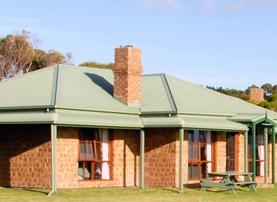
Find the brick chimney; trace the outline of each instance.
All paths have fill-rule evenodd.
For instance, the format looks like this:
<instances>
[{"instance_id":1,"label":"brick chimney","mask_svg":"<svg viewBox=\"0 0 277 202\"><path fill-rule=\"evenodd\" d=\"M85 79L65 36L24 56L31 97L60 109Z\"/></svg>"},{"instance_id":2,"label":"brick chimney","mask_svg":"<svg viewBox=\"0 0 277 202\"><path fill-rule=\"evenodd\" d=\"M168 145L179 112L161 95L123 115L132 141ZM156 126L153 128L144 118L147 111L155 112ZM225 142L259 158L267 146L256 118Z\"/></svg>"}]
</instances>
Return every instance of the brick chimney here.
<instances>
[{"instance_id":1,"label":"brick chimney","mask_svg":"<svg viewBox=\"0 0 277 202\"><path fill-rule=\"evenodd\" d=\"M128 45L129 46L120 47L115 49L115 63L113 67L114 77L114 85L113 94L115 98L126 104L130 106L136 107L140 107L141 95L141 76L142 72L141 57L141 49L133 47Z\"/></svg>"},{"instance_id":2,"label":"brick chimney","mask_svg":"<svg viewBox=\"0 0 277 202\"><path fill-rule=\"evenodd\" d=\"M254 87L250 88L250 101L253 101L258 103L264 101L264 90L260 88L259 88Z\"/></svg>"}]
</instances>

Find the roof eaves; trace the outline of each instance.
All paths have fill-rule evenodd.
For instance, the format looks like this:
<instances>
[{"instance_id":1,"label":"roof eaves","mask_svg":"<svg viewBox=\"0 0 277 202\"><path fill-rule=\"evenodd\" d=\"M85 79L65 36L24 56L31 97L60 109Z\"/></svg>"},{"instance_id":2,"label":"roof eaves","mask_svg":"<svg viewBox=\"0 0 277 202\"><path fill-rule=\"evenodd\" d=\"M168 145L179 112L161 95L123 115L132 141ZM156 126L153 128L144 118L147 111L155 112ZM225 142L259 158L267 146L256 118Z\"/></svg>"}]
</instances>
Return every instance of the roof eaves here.
<instances>
[{"instance_id":1,"label":"roof eaves","mask_svg":"<svg viewBox=\"0 0 277 202\"><path fill-rule=\"evenodd\" d=\"M15 111L30 110L46 109L50 109L55 107L52 105L42 105L40 106L20 106L4 107L0 107L0 111Z\"/></svg>"},{"instance_id":2,"label":"roof eaves","mask_svg":"<svg viewBox=\"0 0 277 202\"><path fill-rule=\"evenodd\" d=\"M81 108L72 107L68 107L60 106L56 105L55 108L55 110L70 110L75 111L92 112L108 113L113 114L124 114L128 115L126 114L133 115L140 115L140 112L138 111L125 111L127 112L121 111L116 111L100 110L96 110L98 109L94 110Z\"/></svg>"},{"instance_id":3,"label":"roof eaves","mask_svg":"<svg viewBox=\"0 0 277 202\"><path fill-rule=\"evenodd\" d=\"M200 113L194 112L196 113L192 112L178 112L178 115L195 115L200 116L215 117L222 117L229 118L233 116L232 114L218 114L214 113L216 114L208 113Z\"/></svg>"}]
</instances>

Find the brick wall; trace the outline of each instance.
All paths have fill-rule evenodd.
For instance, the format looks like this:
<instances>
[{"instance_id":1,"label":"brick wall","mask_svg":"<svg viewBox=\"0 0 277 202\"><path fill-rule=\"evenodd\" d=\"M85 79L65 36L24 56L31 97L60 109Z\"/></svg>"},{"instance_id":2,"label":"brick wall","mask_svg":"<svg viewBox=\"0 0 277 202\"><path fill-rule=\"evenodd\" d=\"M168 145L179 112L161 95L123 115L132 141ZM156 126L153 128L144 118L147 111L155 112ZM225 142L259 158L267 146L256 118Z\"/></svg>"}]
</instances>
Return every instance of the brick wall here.
<instances>
[{"instance_id":1,"label":"brick wall","mask_svg":"<svg viewBox=\"0 0 277 202\"><path fill-rule=\"evenodd\" d=\"M216 157L215 168L216 172L225 172L226 170L226 132L217 132L216 134L215 151L215 159Z\"/></svg>"},{"instance_id":2,"label":"brick wall","mask_svg":"<svg viewBox=\"0 0 277 202\"><path fill-rule=\"evenodd\" d=\"M112 166L111 175L112 179L103 181L99 180L84 180L82 181L78 180L78 149L79 145L78 134L78 128L59 128L58 133L58 188L70 188L93 187L102 187L125 186L134 186L138 185L139 167L139 135L138 131L116 130L113 131L113 140L111 141L112 153L111 160Z\"/></svg>"},{"instance_id":3,"label":"brick wall","mask_svg":"<svg viewBox=\"0 0 277 202\"><path fill-rule=\"evenodd\" d=\"M178 165L177 167L178 157L177 146L176 142L178 139L178 129L149 129L145 131L145 186L176 186L176 175L178 175L178 172L176 174L176 170L178 171Z\"/></svg>"},{"instance_id":4,"label":"brick wall","mask_svg":"<svg viewBox=\"0 0 277 202\"><path fill-rule=\"evenodd\" d=\"M235 149L236 154L235 154L237 158L236 166L236 170L239 172L244 172L244 134L240 133L237 133L235 138L236 150Z\"/></svg>"},{"instance_id":5,"label":"brick wall","mask_svg":"<svg viewBox=\"0 0 277 202\"><path fill-rule=\"evenodd\" d=\"M0 126L0 186L21 187L26 187L49 188L50 186L51 173L50 172L51 161L50 138L50 127L46 125L11 125L9 126Z\"/></svg>"},{"instance_id":6,"label":"brick wall","mask_svg":"<svg viewBox=\"0 0 277 202\"><path fill-rule=\"evenodd\" d=\"M188 152L189 148L187 147L189 147L188 142L188 131L185 131L184 134L183 151L184 149L183 160L184 164L183 166L183 170L184 184L188 183ZM175 180L177 180L176 183L178 183L178 178Z\"/></svg>"},{"instance_id":7,"label":"brick wall","mask_svg":"<svg viewBox=\"0 0 277 202\"><path fill-rule=\"evenodd\" d=\"M58 128L57 143L57 187L60 188L65 188L69 186L70 184L70 187L78 187L78 177L77 173L78 167L78 157L79 143L79 139L78 128L66 128L62 127L64 128Z\"/></svg>"}]
</instances>

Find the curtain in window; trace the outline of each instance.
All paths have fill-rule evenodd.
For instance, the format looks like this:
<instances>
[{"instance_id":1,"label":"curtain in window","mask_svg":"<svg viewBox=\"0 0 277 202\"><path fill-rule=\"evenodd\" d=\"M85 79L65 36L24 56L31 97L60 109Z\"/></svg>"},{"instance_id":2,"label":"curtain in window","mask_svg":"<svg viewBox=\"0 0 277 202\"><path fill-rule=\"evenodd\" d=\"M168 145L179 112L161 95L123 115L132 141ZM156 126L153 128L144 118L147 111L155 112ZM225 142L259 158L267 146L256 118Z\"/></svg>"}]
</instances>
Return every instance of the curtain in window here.
<instances>
[{"instance_id":1,"label":"curtain in window","mask_svg":"<svg viewBox=\"0 0 277 202\"><path fill-rule=\"evenodd\" d=\"M108 161L109 159L109 153L108 136L108 130L106 129L102 129L102 135L101 135L103 143L102 144L102 161ZM103 162L102 165L102 179L110 179L110 175L108 162Z\"/></svg>"},{"instance_id":2,"label":"curtain in window","mask_svg":"<svg viewBox=\"0 0 277 202\"><path fill-rule=\"evenodd\" d=\"M264 151L264 145L258 145L258 159L261 160L260 165L259 163L260 167L259 169L260 171L259 175L262 176L264 176L264 154L265 156Z\"/></svg>"},{"instance_id":3,"label":"curtain in window","mask_svg":"<svg viewBox=\"0 0 277 202\"><path fill-rule=\"evenodd\" d=\"M209 130L207 133L207 142L206 151L206 155L207 159L205 160L210 161L212 160L212 152L211 137L211 133ZM212 164L213 163L209 162L207 164L207 172L211 172L212 170Z\"/></svg>"}]
</instances>

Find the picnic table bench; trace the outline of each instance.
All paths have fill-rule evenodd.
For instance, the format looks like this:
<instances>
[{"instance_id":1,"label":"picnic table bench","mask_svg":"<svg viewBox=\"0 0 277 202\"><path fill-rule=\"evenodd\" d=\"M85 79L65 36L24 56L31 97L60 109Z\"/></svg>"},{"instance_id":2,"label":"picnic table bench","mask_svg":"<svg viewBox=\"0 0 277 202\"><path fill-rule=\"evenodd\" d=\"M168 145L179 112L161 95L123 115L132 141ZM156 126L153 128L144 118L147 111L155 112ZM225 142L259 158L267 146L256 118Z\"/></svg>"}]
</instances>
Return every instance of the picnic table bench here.
<instances>
[{"instance_id":1,"label":"picnic table bench","mask_svg":"<svg viewBox=\"0 0 277 202\"><path fill-rule=\"evenodd\" d=\"M257 183L252 180L252 173L247 173L239 172L230 171L226 172L214 172L208 173L208 177L201 181L200 186L201 184L201 190L205 191L208 188L221 188L226 189L232 192L233 193L235 193L235 190L236 186L247 187L253 192L256 192L256 187ZM241 176L245 179L238 182L237 177ZM219 178L216 182L214 178Z\"/></svg>"}]
</instances>

